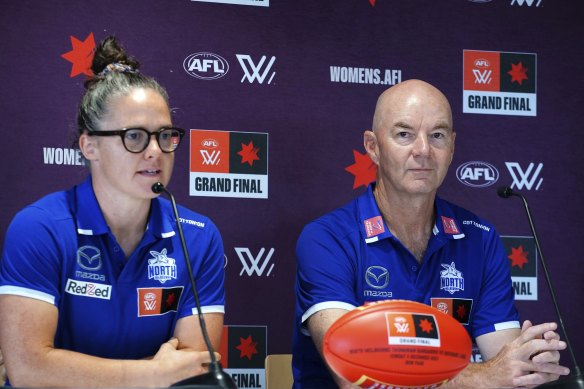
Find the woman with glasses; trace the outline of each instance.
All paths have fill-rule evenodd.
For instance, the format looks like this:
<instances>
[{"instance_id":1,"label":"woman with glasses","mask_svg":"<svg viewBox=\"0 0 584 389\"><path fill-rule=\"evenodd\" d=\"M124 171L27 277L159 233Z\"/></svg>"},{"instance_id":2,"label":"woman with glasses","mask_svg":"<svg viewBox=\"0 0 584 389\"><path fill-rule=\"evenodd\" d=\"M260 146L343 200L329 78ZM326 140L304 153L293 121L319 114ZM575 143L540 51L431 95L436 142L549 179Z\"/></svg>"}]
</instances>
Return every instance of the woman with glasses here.
<instances>
[{"instance_id":1,"label":"woman with glasses","mask_svg":"<svg viewBox=\"0 0 584 389\"><path fill-rule=\"evenodd\" d=\"M67 191L53 193L20 211L13 220L6 235L0 270L0 343L10 385L22 387L166 387L183 379L206 372L210 357L202 337L181 245L171 204L153 192L152 187L157 181L167 186L172 173L175 153L183 138L185 131L173 125L166 91L154 80L138 71L139 63L127 55L114 38L109 36L97 47L92 64L94 76L89 80L78 111L79 147L89 166L90 173L87 180ZM179 206L180 218L203 311L213 346L218 349L223 326L224 298L223 246L219 232L209 218Z\"/></svg>"}]
</instances>

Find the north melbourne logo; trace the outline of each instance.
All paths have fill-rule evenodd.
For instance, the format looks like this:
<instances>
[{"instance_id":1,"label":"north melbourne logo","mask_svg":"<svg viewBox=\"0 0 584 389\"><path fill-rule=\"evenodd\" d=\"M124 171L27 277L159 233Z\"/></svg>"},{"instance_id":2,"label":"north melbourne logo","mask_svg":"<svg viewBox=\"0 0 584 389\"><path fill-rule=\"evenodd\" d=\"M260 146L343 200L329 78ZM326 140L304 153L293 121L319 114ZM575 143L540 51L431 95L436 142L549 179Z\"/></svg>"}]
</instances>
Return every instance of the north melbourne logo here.
<instances>
[{"instance_id":1,"label":"north melbourne logo","mask_svg":"<svg viewBox=\"0 0 584 389\"><path fill-rule=\"evenodd\" d=\"M148 259L148 279L154 279L158 281L163 284L167 281L177 278L177 270L176 263L175 259L167 257L167 249L163 249L161 252L151 251L150 250L150 254L154 257Z\"/></svg>"},{"instance_id":2,"label":"north melbourne logo","mask_svg":"<svg viewBox=\"0 0 584 389\"><path fill-rule=\"evenodd\" d=\"M269 73L277 57L273 56L266 62L268 57L262 56L258 64L256 64L253 60L250 55L244 54L235 54L244 72L244 75L241 80L242 84L246 79L249 83L253 83L257 80L258 84L263 84L267 77L270 76L266 83L271 84L276 73L275 71Z\"/></svg>"},{"instance_id":3,"label":"north melbourne logo","mask_svg":"<svg viewBox=\"0 0 584 389\"><path fill-rule=\"evenodd\" d=\"M451 264L440 264L445 269L440 272L441 285L440 289L444 290L451 294L460 291L464 291L464 278L462 272L458 271L455 266L455 262L451 262Z\"/></svg>"}]
</instances>

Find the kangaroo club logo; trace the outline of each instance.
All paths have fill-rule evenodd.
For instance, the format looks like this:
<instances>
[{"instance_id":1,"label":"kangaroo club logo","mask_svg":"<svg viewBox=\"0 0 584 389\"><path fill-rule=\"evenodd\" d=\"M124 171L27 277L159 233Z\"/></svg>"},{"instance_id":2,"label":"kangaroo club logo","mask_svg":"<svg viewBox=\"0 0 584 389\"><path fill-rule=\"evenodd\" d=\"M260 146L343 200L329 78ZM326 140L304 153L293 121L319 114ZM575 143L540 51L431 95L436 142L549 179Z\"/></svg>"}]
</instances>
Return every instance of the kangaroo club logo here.
<instances>
[{"instance_id":1,"label":"kangaroo club logo","mask_svg":"<svg viewBox=\"0 0 584 389\"><path fill-rule=\"evenodd\" d=\"M451 264L440 264L445 269L440 272L440 276L441 284L440 289L444 290L451 294L460 291L464 291L464 278L462 272L458 271L455 266L455 262L451 262Z\"/></svg>"},{"instance_id":2,"label":"kangaroo club logo","mask_svg":"<svg viewBox=\"0 0 584 389\"><path fill-rule=\"evenodd\" d=\"M163 249L161 252L151 251L150 250L150 254L154 257L148 259L148 279L153 279L158 281L162 284L169 280L177 278L177 270L176 263L175 259L167 257L167 249Z\"/></svg>"}]
</instances>

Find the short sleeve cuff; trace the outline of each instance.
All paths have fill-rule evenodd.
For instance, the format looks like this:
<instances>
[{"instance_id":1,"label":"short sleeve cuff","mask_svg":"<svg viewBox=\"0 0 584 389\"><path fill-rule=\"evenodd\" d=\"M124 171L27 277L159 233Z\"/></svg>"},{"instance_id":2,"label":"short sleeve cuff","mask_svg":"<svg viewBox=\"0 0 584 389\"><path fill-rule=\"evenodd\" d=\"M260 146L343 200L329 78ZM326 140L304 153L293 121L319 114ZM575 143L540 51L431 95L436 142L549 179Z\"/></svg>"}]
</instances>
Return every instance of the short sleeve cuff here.
<instances>
[{"instance_id":1,"label":"short sleeve cuff","mask_svg":"<svg viewBox=\"0 0 584 389\"><path fill-rule=\"evenodd\" d=\"M49 303L50 304L55 305L55 297L47 293L32 289L21 287L9 285L0 286L0 294L7 295L12 295L31 298Z\"/></svg>"},{"instance_id":2,"label":"short sleeve cuff","mask_svg":"<svg viewBox=\"0 0 584 389\"><path fill-rule=\"evenodd\" d=\"M305 335L310 336L304 324L308 318L319 311L327 309L342 309L348 311L350 311L356 308L356 306L345 302L337 301L330 301L326 302L318 303L312 306L307 310L305 312L302 316L302 323L301 332Z\"/></svg>"}]
</instances>

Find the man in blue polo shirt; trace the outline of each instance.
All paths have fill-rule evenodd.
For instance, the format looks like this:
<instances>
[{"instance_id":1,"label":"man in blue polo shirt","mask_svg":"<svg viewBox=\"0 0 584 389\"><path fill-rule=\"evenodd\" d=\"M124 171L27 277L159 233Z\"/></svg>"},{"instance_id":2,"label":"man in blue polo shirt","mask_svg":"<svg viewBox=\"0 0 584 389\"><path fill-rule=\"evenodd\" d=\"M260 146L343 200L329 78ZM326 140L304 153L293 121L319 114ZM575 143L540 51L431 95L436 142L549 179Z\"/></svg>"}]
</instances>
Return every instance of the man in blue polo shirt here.
<instances>
[{"instance_id":1,"label":"man in blue polo shirt","mask_svg":"<svg viewBox=\"0 0 584 389\"><path fill-rule=\"evenodd\" d=\"M348 204L308 224L300 236L297 246L296 318L293 345L294 388L351 388L352 384L328 370L321 356L323 335L336 319L356 307L369 302L390 299L404 299L418 301L448 312L463 324L478 346L486 362L469 366L444 387L451 388L496 388L534 385L549 381L570 372L559 364L559 351L566 346L555 332L556 323L547 323L534 326L527 320L521 328L515 307L509 267L500 239L492 225L468 211L437 197L436 193L446 174L453 157L455 137L450 106L445 96L430 84L417 80L408 80L385 91L378 100L373 121L373 130L364 132L364 145L371 159L378 167L377 179L364 194Z\"/></svg>"}]
</instances>

